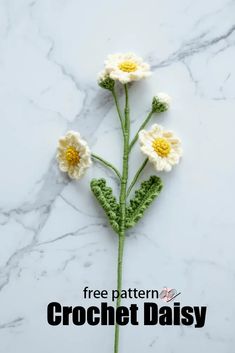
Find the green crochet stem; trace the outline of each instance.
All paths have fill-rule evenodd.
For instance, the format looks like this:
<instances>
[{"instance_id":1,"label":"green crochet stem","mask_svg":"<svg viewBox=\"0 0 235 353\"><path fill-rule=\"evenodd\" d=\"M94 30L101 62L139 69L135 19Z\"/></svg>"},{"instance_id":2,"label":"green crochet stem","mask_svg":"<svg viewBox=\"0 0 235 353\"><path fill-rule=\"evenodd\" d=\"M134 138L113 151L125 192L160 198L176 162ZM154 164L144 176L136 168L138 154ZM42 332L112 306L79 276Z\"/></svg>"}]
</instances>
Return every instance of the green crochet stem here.
<instances>
[{"instance_id":1,"label":"green crochet stem","mask_svg":"<svg viewBox=\"0 0 235 353\"><path fill-rule=\"evenodd\" d=\"M124 121L123 128L124 126L123 141L123 157L122 176L121 180L120 201L120 223L119 236L118 253L117 276L117 289L119 294L120 294L122 287L122 272L123 254L125 238L126 218L126 207L127 189L128 173L129 151L130 124L129 109L129 103L128 88L127 84L124 85L125 93L125 112ZM116 322L115 328L114 353L118 353L119 341L119 326ZM119 295L116 302L116 308L120 307L121 301L121 297Z\"/></svg>"},{"instance_id":2,"label":"green crochet stem","mask_svg":"<svg viewBox=\"0 0 235 353\"><path fill-rule=\"evenodd\" d=\"M131 142L129 148L129 150L130 152L136 142L138 138L138 134L141 130L145 128L145 127L152 117L152 116L154 112L153 109L147 116L146 118L138 130L135 136Z\"/></svg>"},{"instance_id":3,"label":"green crochet stem","mask_svg":"<svg viewBox=\"0 0 235 353\"><path fill-rule=\"evenodd\" d=\"M120 109L118 99L116 94L115 87L114 87L111 92L112 92L113 97L115 102L115 104L117 111L121 126L123 134L124 136L124 126L122 114Z\"/></svg>"},{"instance_id":4,"label":"green crochet stem","mask_svg":"<svg viewBox=\"0 0 235 353\"><path fill-rule=\"evenodd\" d=\"M114 88L110 89L113 95L123 134L123 151L122 174L110 163L99 156L92 154L92 158L99 161L114 172L121 182L120 188L119 203L115 198L112 188L108 186L104 178L91 180L91 190L108 218L111 226L118 236L118 250L117 273L117 283L118 297L116 301L116 309L121 305L121 299L120 295L122 288L123 258L125 238L125 234L126 230L132 228L143 216L146 210L159 194L163 186L160 178L154 175L147 180L143 181L135 192L132 198L127 205L127 198L147 163L148 159L145 160L137 171L128 189L127 188L128 179L129 157L130 152L138 137L138 132L145 127L151 118L154 111L150 112L141 126L131 143L130 142L130 125L129 106L128 85L124 84L125 96L125 106L124 115L122 114ZM119 326L116 322L115 326L114 353L118 353L119 347Z\"/></svg>"},{"instance_id":5,"label":"green crochet stem","mask_svg":"<svg viewBox=\"0 0 235 353\"><path fill-rule=\"evenodd\" d=\"M127 197L128 197L131 191L135 184L138 179L139 176L145 167L148 161L148 159L147 157L141 166L136 173L127 191Z\"/></svg>"},{"instance_id":6,"label":"green crochet stem","mask_svg":"<svg viewBox=\"0 0 235 353\"><path fill-rule=\"evenodd\" d=\"M109 168L112 169L119 179L120 180L121 180L121 176L118 170L109 162L105 160L99 156L93 153L91 155L93 159L97 160Z\"/></svg>"}]
</instances>

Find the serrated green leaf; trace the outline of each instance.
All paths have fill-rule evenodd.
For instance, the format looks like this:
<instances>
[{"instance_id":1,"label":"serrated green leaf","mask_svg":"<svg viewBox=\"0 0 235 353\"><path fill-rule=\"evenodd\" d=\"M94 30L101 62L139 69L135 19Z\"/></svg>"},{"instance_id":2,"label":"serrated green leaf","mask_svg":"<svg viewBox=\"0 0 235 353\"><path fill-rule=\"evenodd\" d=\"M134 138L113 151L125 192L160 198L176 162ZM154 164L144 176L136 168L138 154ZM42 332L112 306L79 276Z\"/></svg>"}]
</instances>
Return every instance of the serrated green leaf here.
<instances>
[{"instance_id":1,"label":"serrated green leaf","mask_svg":"<svg viewBox=\"0 0 235 353\"><path fill-rule=\"evenodd\" d=\"M130 200L130 203L126 211L126 228L130 228L134 226L142 217L145 211L153 201L159 194L163 186L162 182L160 178L156 176L152 176L146 181L142 182L139 189L135 191L135 195L133 199Z\"/></svg>"},{"instance_id":2,"label":"serrated green leaf","mask_svg":"<svg viewBox=\"0 0 235 353\"><path fill-rule=\"evenodd\" d=\"M120 218L119 213L119 205L116 200L115 196L113 196L113 192L111 188L107 186L106 185L106 180L102 178L100 179L92 179L91 184L90 182L91 189L96 198L105 212L114 231L118 233L119 229L119 222Z\"/></svg>"}]
</instances>

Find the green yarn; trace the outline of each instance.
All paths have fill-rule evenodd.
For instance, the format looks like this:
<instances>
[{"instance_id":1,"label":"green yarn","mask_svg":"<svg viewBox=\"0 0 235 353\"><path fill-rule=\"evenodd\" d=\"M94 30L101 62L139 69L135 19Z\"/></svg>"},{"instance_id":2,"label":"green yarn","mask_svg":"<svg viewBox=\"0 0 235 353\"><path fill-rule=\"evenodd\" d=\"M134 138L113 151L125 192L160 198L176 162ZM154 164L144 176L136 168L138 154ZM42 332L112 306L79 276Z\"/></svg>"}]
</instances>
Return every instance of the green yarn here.
<instances>
[{"instance_id":1,"label":"green yarn","mask_svg":"<svg viewBox=\"0 0 235 353\"><path fill-rule=\"evenodd\" d=\"M134 226L142 217L145 211L153 201L159 194L163 186L163 184L160 178L156 176L152 176L146 181L142 182L139 189L135 191L135 195L133 199L130 200L130 203L126 210L126 228L130 228Z\"/></svg>"},{"instance_id":2,"label":"green yarn","mask_svg":"<svg viewBox=\"0 0 235 353\"><path fill-rule=\"evenodd\" d=\"M108 76L102 79L98 82L99 86L105 89L112 91L114 89L115 81L109 77Z\"/></svg>"},{"instance_id":3,"label":"green yarn","mask_svg":"<svg viewBox=\"0 0 235 353\"><path fill-rule=\"evenodd\" d=\"M119 232L119 222L120 218L119 211L119 206L117 202L115 197L113 196L113 192L111 188L107 186L106 185L106 180L102 178L100 179L92 179L90 185L93 193L105 212L114 231L117 233Z\"/></svg>"},{"instance_id":4,"label":"green yarn","mask_svg":"<svg viewBox=\"0 0 235 353\"><path fill-rule=\"evenodd\" d=\"M168 110L168 103L167 105L164 101L163 103L157 96L153 98L152 105L152 111L156 113L159 113L164 112Z\"/></svg>"}]
</instances>

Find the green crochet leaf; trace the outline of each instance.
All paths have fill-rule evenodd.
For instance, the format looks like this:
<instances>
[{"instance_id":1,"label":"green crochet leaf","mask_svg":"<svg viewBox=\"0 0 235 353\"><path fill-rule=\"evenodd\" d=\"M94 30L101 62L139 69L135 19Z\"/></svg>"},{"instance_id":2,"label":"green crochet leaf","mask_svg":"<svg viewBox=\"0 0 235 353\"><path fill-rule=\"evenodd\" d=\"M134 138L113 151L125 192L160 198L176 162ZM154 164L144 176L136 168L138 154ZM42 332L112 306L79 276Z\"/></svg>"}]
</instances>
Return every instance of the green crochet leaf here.
<instances>
[{"instance_id":1,"label":"green crochet leaf","mask_svg":"<svg viewBox=\"0 0 235 353\"><path fill-rule=\"evenodd\" d=\"M163 186L162 182L160 178L156 176L152 176L146 181L142 182L139 189L135 191L135 195L133 199L130 200L130 203L126 211L126 228L130 228L134 226L142 217L145 211L153 201L159 194Z\"/></svg>"},{"instance_id":2,"label":"green crochet leaf","mask_svg":"<svg viewBox=\"0 0 235 353\"><path fill-rule=\"evenodd\" d=\"M91 188L92 191L101 206L104 210L107 216L114 231L118 233L119 229L119 218L120 220L119 211L119 205L116 200L117 199L113 196L113 192L110 187L106 186L106 180L102 178L100 179L92 179L90 184Z\"/></svg>"}]
</instances>

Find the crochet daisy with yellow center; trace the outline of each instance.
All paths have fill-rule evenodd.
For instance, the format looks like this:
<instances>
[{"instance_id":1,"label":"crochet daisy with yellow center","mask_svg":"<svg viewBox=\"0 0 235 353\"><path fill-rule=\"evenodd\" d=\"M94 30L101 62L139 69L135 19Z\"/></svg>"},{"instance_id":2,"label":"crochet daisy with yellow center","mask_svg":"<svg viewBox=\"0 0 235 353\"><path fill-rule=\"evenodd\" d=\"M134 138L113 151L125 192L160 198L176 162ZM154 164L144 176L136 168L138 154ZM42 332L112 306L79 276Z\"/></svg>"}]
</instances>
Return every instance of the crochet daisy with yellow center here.
<instances>
[{"instance_id":1,"label":"crochet daisy with yellow center","mask_svg":"<svg viewBox=\"0 0 235 353\"><path fill-rule=\"evenodd\" d=\"M99 77L99 81L104 81L107 77L115 81L120 81L123 85L129 82L136 81L143 79L151 75L151 73L149 64L145 63L142 58L134 54L135 53L120 53L109 55L105 62L105 66L104 70L100 73Z\"/></svg>"},{"instance_id":2,"label":"crochet daisy with yellow center","mask_svg":"<svg viewBox=\"0 0 235 353\"><path fill-rule=\"evenodd\" d=\"M70 178L75 179L80 179L84 174L91 164L91 154L90 150L86 141L82 139L79 133L74 131L68 131L65 136L63 136L59 139L57 151L57 159L59 164L59 168L64 172L67 172Z\"/></svg>"},{"instance_id":3,"label":"crochet daisy with yellow center","mask_svg":"<svg viewBox=\"0 0 235 353\"><path fill-rule=\"evenodd\" d=\"M153 124L149 131L144 129L139 132L139 139L141 151L146 155L157 171L170 171L174 165L178 164L182 154L181 141L172 131L166 130L161 126L157 124Z\"/></svg>"}]
</instances>

